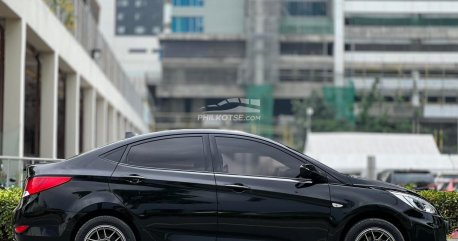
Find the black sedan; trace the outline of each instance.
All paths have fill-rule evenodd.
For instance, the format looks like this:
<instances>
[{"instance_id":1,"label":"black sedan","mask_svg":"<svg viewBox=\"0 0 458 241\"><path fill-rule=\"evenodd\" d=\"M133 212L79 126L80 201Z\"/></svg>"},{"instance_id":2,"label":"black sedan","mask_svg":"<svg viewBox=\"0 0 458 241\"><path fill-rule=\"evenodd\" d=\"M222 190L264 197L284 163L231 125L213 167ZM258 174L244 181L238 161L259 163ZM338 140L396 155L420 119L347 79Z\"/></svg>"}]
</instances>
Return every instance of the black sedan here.
<instances>
[{"instance_id":1,"label":"black sedan","mask_svg":"<svg viewBox=\"0 0 458 241\"><path fill-rule=\"evenodd\" d=\"M62 241L66 240L87 241L217 241L300 241L445 241L447 225L432 205L414 193L400 187L385 183L358 179L344 175L304 155L271 140L242 132L213 130L181 130L160 132L132 137L92 151L60 163L29 167L23 197L14 214L15 239L19 241Z\"/></svg>"}]
</instances>

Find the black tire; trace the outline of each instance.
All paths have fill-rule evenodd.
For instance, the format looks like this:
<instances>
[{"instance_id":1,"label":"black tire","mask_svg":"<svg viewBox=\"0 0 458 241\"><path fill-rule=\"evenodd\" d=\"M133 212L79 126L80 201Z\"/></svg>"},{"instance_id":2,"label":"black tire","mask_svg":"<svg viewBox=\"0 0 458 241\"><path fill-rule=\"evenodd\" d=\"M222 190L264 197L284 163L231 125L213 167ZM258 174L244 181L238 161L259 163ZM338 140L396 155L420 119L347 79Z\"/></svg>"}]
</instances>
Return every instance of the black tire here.
<instances>
[{"instance_id":1,"label":"black tire","mask_svg":"<svg viewBox=\"0 0 458 241\"><path fill-rule=\"evenodd\" d=\"M135 235L131 229L126 223L119 219L111 216L100 216L89 220L81 226L77 233L75 237L75 241L84 241L86 236L93 230L97 227L114 227L116 231L120 232L124 237L126 241L135 241Z\"/></svg>"},{"instance_id":2,"label":"black tire","mask_svg":"<svg viewBox=\"0 0 458 241\"><path fill-rule=\"evenodd\" d=\"M393 241L404 241L403 235L402 234L396 226L389 222L381 219L377 219L373 218L375 219L366 219L361 221L357 223L352 227L350 229L347 233L345 237L345 241L356 241L358 237L358 236L362 235L366 231L370 229L377 230L382 230L390 234L394 239ZM365 240L364 238L361 240Z\"/></svg>"}]
</instances>

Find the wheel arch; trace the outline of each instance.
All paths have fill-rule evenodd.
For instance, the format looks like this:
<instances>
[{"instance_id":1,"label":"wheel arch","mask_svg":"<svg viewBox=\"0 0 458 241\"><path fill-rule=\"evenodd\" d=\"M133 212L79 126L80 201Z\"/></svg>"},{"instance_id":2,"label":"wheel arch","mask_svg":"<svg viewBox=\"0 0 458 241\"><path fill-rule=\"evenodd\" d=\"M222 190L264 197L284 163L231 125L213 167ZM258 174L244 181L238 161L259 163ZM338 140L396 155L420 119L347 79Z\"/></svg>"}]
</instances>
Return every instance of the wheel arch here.
<instances>
[{"instance_id":1,"label":"wheel arch","mask_svg":"<svg viewBox=\"0 0 458 241\"><path fill-rule=\"evenodd\" d=\"M345 237L350 229L357 223L363 220L368 219L375 218L384 220L391 223L398 228L401 233L406 241L410 241L411 240L405 224L403 224L402 220L396 216L396 215L393 211L383 207L378 207L378 209L368 210L359 213L351 217L345 224L338 240L340 241L344 241Z\"/></svg>"},{"instance_id":2,"label":"wheel arch","mask_svg":"<svg viewBox=\"0 0 458 241\"><path fill-rule=\"evenodd\" d=\"M103 216L109 216L117 218L126 223L130 227L134 234L137 241L141 241L141 237L140 230L136 226L133 221L132 217L128 213L128 211L124 209L125 208L120 206L104 205L96 204L99 208L95 209L91 208L88 208L89 210L85 212L81 212L78 216L77 220L75 220L74 225L72 229L70 234L71 240L75 240L76 235L79 229L88 221L96 217Z\"/></svg>"}]
</instances>

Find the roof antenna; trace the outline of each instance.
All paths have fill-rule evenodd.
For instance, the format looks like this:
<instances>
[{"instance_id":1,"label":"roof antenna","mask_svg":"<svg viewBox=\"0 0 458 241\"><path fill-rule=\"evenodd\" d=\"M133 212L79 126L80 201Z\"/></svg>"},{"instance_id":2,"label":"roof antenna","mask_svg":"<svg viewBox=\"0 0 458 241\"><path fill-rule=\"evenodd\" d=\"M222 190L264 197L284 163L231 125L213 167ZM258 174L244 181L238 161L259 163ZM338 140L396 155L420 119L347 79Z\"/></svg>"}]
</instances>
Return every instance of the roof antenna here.
<instances>
[{"instance_id":1,"label":"roof antenna","mask_svg":"<svg viewBox=\"0 0 458 241\"><path fill-rule=\"evenodd\" d=\"M133 137L137 135L137 133L129 131L127 132L125 132L125 139L127 139Z\"/></svg>"}]
</instances>

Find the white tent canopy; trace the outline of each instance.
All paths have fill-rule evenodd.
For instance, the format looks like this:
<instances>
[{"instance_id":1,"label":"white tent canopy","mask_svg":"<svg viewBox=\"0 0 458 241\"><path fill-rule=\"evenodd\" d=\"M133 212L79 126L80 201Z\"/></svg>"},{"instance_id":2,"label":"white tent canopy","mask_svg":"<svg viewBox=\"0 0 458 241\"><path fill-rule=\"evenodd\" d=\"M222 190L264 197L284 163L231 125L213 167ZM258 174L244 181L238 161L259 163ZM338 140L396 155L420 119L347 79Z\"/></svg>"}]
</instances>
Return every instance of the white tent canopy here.
<instances>
[{"instance_id":1,"label":"white tent canopy","mask_svg":"<svg viewBox=\"0 0 458 241\"><path fill-rule=\"evenodd\" d=\"M448 171L452 170L454 166L450 157L440 153L432 135L426 134L403 134L381 133L357 133L335 132L333 133L310 133L305 148L305 153L329 166L346 173L364 173L367 167L367 162L368 156L374 156L376 161L376 172L388 169L416 169L436 171Z\"/></svg>"}]
</instances>

